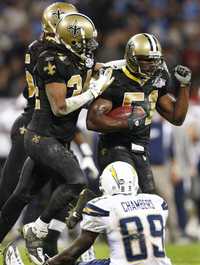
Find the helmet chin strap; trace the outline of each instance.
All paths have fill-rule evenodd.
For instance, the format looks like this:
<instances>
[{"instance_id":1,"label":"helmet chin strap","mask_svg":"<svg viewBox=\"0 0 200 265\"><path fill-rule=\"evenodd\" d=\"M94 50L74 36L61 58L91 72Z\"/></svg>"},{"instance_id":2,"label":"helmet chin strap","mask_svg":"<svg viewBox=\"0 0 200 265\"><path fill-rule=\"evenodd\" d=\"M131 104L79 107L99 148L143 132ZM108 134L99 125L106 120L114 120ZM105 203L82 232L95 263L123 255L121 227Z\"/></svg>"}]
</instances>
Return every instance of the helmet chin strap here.
<instances>
[{"instance_id":1,"label":"helmet chin strap","mask_svg":"<svg viewBox=\"0 0 200 265\"><path fill-rule=\"evenodd\" d=\"M94 59L82 53L82 54L77 53L71 46L67 44L61 39L61 40L60 42L57 38L57 42L59 42L59 45L61 43L69 50L83 61L85 66L88 68L92 68L94 64Z\"/></svg>"}]
</instances>

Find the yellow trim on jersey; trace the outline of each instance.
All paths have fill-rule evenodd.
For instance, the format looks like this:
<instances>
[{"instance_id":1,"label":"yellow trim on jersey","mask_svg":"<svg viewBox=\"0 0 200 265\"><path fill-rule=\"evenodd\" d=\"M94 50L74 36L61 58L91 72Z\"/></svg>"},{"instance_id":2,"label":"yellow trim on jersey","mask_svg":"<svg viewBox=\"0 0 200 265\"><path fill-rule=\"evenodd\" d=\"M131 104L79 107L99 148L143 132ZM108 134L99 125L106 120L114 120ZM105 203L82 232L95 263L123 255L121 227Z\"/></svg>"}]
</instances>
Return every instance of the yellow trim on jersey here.
<instances>
[{"instance_id":1,"label":"yellow trim on jersey","mask_svg":"<svg viewBox=\"0 0 200 265\"><path fill-rule=\"evenodd\" d=\"M94 211L94 210L88 207L86 207L83 209L83 213L85 213L89 214L96 211Z\"/></svg>"},{"instance_id":2,"label":"yellow trim on jersey","mask_svg":"<svg viewBox=\"0 0 200 265\"><path fill-rule=\"evenodd\" d=\"M122 69L122 70L126 76L132 80L133 80L141 85L143 84L143 81L133 75L132 74L126 67L127 66L123 66Z\"/></svg>"}]
</instances>

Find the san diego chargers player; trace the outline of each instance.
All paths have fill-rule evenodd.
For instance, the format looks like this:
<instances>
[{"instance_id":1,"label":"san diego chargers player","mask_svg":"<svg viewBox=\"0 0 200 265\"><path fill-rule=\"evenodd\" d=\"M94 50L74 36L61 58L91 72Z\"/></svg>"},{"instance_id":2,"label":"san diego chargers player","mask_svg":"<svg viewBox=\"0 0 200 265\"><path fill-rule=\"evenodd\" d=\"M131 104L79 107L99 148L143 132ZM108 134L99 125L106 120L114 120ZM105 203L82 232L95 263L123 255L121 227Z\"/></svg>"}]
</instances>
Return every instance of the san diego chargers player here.
<instances>
[{"instance_id":1,"label":"san diego chargers player","mask_svg":"<svg viewBox=\"0 0 200 265\"><path fill-rule=\"evenodd\" d=\"M93 260L87 263L77 263L87 265L126 265L130 264L137 265L171 265L171 260L165 255L165 229L168 213L168 207L164 199L157 195L141 193L137 194L139 186L137 173L131 165L125 162L120 161L116 161L107 166L100 177L100 188L103 192L103 196L94 199L88 202L83 211L83 219L81 223L81 235L74 241L70 247L54 257L47 260L45 265L60 265L65 264L72 265L77 264L76 259L87 249L94 243L99 234L106 233L110 250L110 259L102 260Z\"/></svg>"}]
</instances>

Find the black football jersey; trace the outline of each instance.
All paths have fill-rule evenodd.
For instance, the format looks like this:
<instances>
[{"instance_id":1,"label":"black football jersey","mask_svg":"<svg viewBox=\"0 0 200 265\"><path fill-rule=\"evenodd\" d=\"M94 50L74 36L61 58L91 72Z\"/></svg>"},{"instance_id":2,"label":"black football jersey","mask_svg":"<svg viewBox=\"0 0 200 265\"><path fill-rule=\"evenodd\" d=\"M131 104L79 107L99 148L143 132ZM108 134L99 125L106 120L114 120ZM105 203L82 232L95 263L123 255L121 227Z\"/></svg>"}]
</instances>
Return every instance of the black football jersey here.
<instances>
[{"instance_id":1,"label":"black football jersey","mask_svg":"<svg viewBox=\"0 0 200 265\"><path fill-rule=\"evenodd\" d=\"M36 84L37 88L36 96L35 109L32 120L29 126L29 129L36 132L41 135L46 136L51 136L59 139L64 142L71 141L74 135L76 129L76 125L80 109L61 117L55 116L52 111L45 90L45 85L54 82L59 83L63 83L67 85L67 91L66 98L78 95L82 93L82 84L84 83L87 73L87 69L83 69L78 67L77 61L77 57L70 53L59 49L59 47L55 45L51 44L46 50L41 53L38 59L34 72L34 80Z\"/></svg>"},{"instance_id":2,"label":"black football jersey","mask_svg":"<svg viewBox=\"0 0 200 265\"><path fill-rule=\"evenodd\" d=\"M33 113L35 105L35 100L36 88L33 77L33 73L35 65L36 65L37 59L39 55L46 47L46 42L42 40L35 40L29 45L27 50L25 54L25 70L27 86L25 87L23 91L23 95L27 100L27 104L25 110L25 112L28 112Z\"/></svg>"},{"instance_id":3,"label":"black football jersey","mask_svg":"<svg viewBox=\"0 0 200 265\"><path fill-rule=\"evenodd\" d=\"M115 78L111 86L100 96L111 101L113 105L113 109L120 106L138 105L143 107L143 108L148 114L148 115L145 121L145 125L133 130L129 130L112 133L106 133L101 136L102 140L106 141L107 144L120 145L124 145L128 146L132 143L140 145L145 146L149 143L150 133L150 128L153 114L156 108L156 103L159 97L160 97L168 92L167 89L169 81L169 75L164 69L150 79L146 80L141 79L133 75L126 67L122 67L122 69L112 71Z\"/></svg>"}]
</instances>

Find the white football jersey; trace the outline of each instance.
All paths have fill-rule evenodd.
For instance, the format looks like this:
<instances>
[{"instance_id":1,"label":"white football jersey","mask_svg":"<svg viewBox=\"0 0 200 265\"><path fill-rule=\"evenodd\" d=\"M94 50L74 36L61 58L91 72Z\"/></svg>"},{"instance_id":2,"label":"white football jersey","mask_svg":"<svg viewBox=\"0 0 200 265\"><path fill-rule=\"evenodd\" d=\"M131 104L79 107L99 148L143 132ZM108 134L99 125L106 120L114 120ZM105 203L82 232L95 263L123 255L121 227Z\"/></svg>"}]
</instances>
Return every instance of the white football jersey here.
<instances>
[{"instance_id":1,"label":"white football jersey","mask_svg":"<svg viewBox=\"0 0 200 265\"><path fill-rule=\"evenodd\" d=\"M168 207L166 202L160 197L156 195L147 194L129 195L117 194L119 195L107 196L103 196L89 201L83 211L83 219L81 223L81 229L99 233L106 233L110 250L110 265L128 265L132 264L137 265L171 265L170 260L166 257L164 245L165 235L165 227L168 214Z\"/></svg>"}]
</instances>

